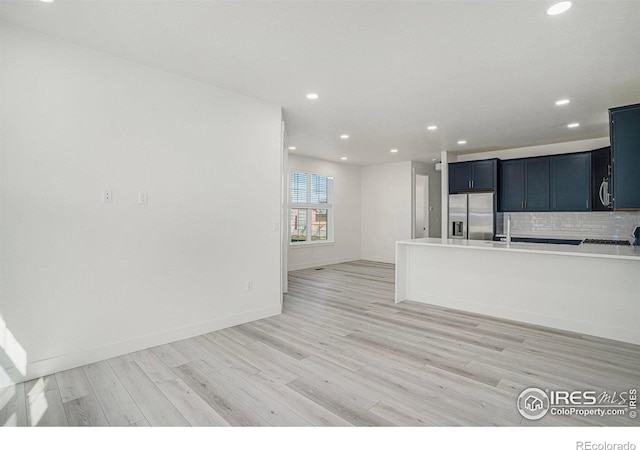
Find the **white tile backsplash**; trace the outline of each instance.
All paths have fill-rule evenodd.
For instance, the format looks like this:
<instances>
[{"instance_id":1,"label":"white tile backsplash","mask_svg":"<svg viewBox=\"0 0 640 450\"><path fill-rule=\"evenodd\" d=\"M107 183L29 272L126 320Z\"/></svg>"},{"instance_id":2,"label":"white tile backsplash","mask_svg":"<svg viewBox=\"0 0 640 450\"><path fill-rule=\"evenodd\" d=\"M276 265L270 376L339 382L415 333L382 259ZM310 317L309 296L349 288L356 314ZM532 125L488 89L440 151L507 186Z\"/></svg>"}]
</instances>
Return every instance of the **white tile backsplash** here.
<instances>
[{"instance_id":1,"label":"white tile backsplash","mask_svg":"<svg viewBox=\"0 0 640 450\"><path fill-rule=\"evenodd\" d=\"M632 232L636 225L640 225L640 211L629 212L625 211L606 212L522 212L498 213L496 224L497 234L505 234L507 230L504 226L506 215L510 213L512 221L512 236L519 237L539 237L577 239L591 238L600 239L625 239L632 240Z\"/></svg>"}]
</instances>

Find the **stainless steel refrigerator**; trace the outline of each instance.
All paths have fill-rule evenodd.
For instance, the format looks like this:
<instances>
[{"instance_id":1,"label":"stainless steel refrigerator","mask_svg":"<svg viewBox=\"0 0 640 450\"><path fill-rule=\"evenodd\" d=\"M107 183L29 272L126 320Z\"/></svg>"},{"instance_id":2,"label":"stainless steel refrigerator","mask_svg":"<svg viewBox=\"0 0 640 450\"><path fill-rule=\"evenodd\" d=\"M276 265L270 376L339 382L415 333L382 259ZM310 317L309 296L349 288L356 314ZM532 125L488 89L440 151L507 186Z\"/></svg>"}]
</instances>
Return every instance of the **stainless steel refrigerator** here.
<instances>
[{"instance_id":1,"label":"stainless steel refrigerator","mask_svg":"<svg viewBox=\"0 0 640 450\"><path fill-rule=\"evenodd\" d=\"M494 193L471 193L469 194L455 194L449 195L449 206L448 237L458 239L487 240L492 240L494 236L494 222L495 218L494 209Z\"/></svg>"}]
</instances>

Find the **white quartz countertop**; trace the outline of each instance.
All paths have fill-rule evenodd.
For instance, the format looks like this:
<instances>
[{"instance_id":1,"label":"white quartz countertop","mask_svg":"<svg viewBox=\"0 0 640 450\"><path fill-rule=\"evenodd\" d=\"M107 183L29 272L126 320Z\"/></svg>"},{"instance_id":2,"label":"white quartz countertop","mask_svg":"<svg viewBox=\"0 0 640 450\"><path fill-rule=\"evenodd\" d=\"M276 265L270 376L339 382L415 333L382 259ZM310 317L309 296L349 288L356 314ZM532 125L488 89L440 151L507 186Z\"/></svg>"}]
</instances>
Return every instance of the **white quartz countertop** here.
<instances>
[{"instance_id":1,"label":"white quartz countertop","mask_svg":"<svg viewBox=\"0 0 640 450\"><path fill-rule=\"evenodd\" d=\"M558 244L514 243L508 244L505 242L439 238L422 238L418 239L398 241L398 244L474 249L479 250L549 254L583 257L606 258L615 259L636 260L640 263L640 247L630 246L591 244L570 245Z\"/></svg>"}]
</instances>

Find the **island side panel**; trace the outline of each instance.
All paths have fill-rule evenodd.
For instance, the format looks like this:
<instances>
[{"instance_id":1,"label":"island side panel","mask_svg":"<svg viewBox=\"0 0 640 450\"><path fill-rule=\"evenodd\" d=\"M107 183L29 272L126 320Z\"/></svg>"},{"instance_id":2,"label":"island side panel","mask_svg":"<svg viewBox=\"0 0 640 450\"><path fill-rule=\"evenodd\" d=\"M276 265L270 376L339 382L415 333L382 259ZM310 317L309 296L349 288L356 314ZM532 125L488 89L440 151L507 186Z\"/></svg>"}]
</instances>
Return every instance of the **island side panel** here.
<instances>
[{"instance_id":1,"label":"island side panel","mask_svg":"<svg viewBox=\"0 0 640 450\"><path fill-rule=\"evenodd\" d=\"M408 258L408 254L410 250L410 245L400 242L396 242L395 280L395 303L397 303L407 299L408 276L409 274L407 264Z\"/></svg>"},{"instance_id":2,"label":"island side panel","mask_svg":"<svg viewBox=\"0 0 640 450\"><path fill-rule=\"evenodd\" d=\"M489 251L443 246L412 245L406 252L406 280L404 299L581 333L640 344L640 294L636 282L640 269L640 261L501 251Z\"/></svg>"}]
</instances>

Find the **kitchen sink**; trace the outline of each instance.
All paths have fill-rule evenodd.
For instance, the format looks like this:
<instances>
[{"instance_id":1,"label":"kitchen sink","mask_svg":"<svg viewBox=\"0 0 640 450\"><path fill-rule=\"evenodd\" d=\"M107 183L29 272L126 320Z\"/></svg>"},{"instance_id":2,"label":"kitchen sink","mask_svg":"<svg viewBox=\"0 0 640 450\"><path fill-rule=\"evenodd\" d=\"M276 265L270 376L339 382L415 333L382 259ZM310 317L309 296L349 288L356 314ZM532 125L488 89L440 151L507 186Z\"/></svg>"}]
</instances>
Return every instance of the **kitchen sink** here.
<instances>
[{"instance_id":1,"label":"kitchen sink","mask_svg":"<svg viewBox=\"0 0 640 450\"><path fill-rule=\"evenodd\" d=\"M580 245L582 242L582 240L568 239L539 238L538 238L512 238L512 243L525 243L548 244L552 244L575 245ZM505 242L503 237L500 241Z\"/></svg>"}]
</instances>

